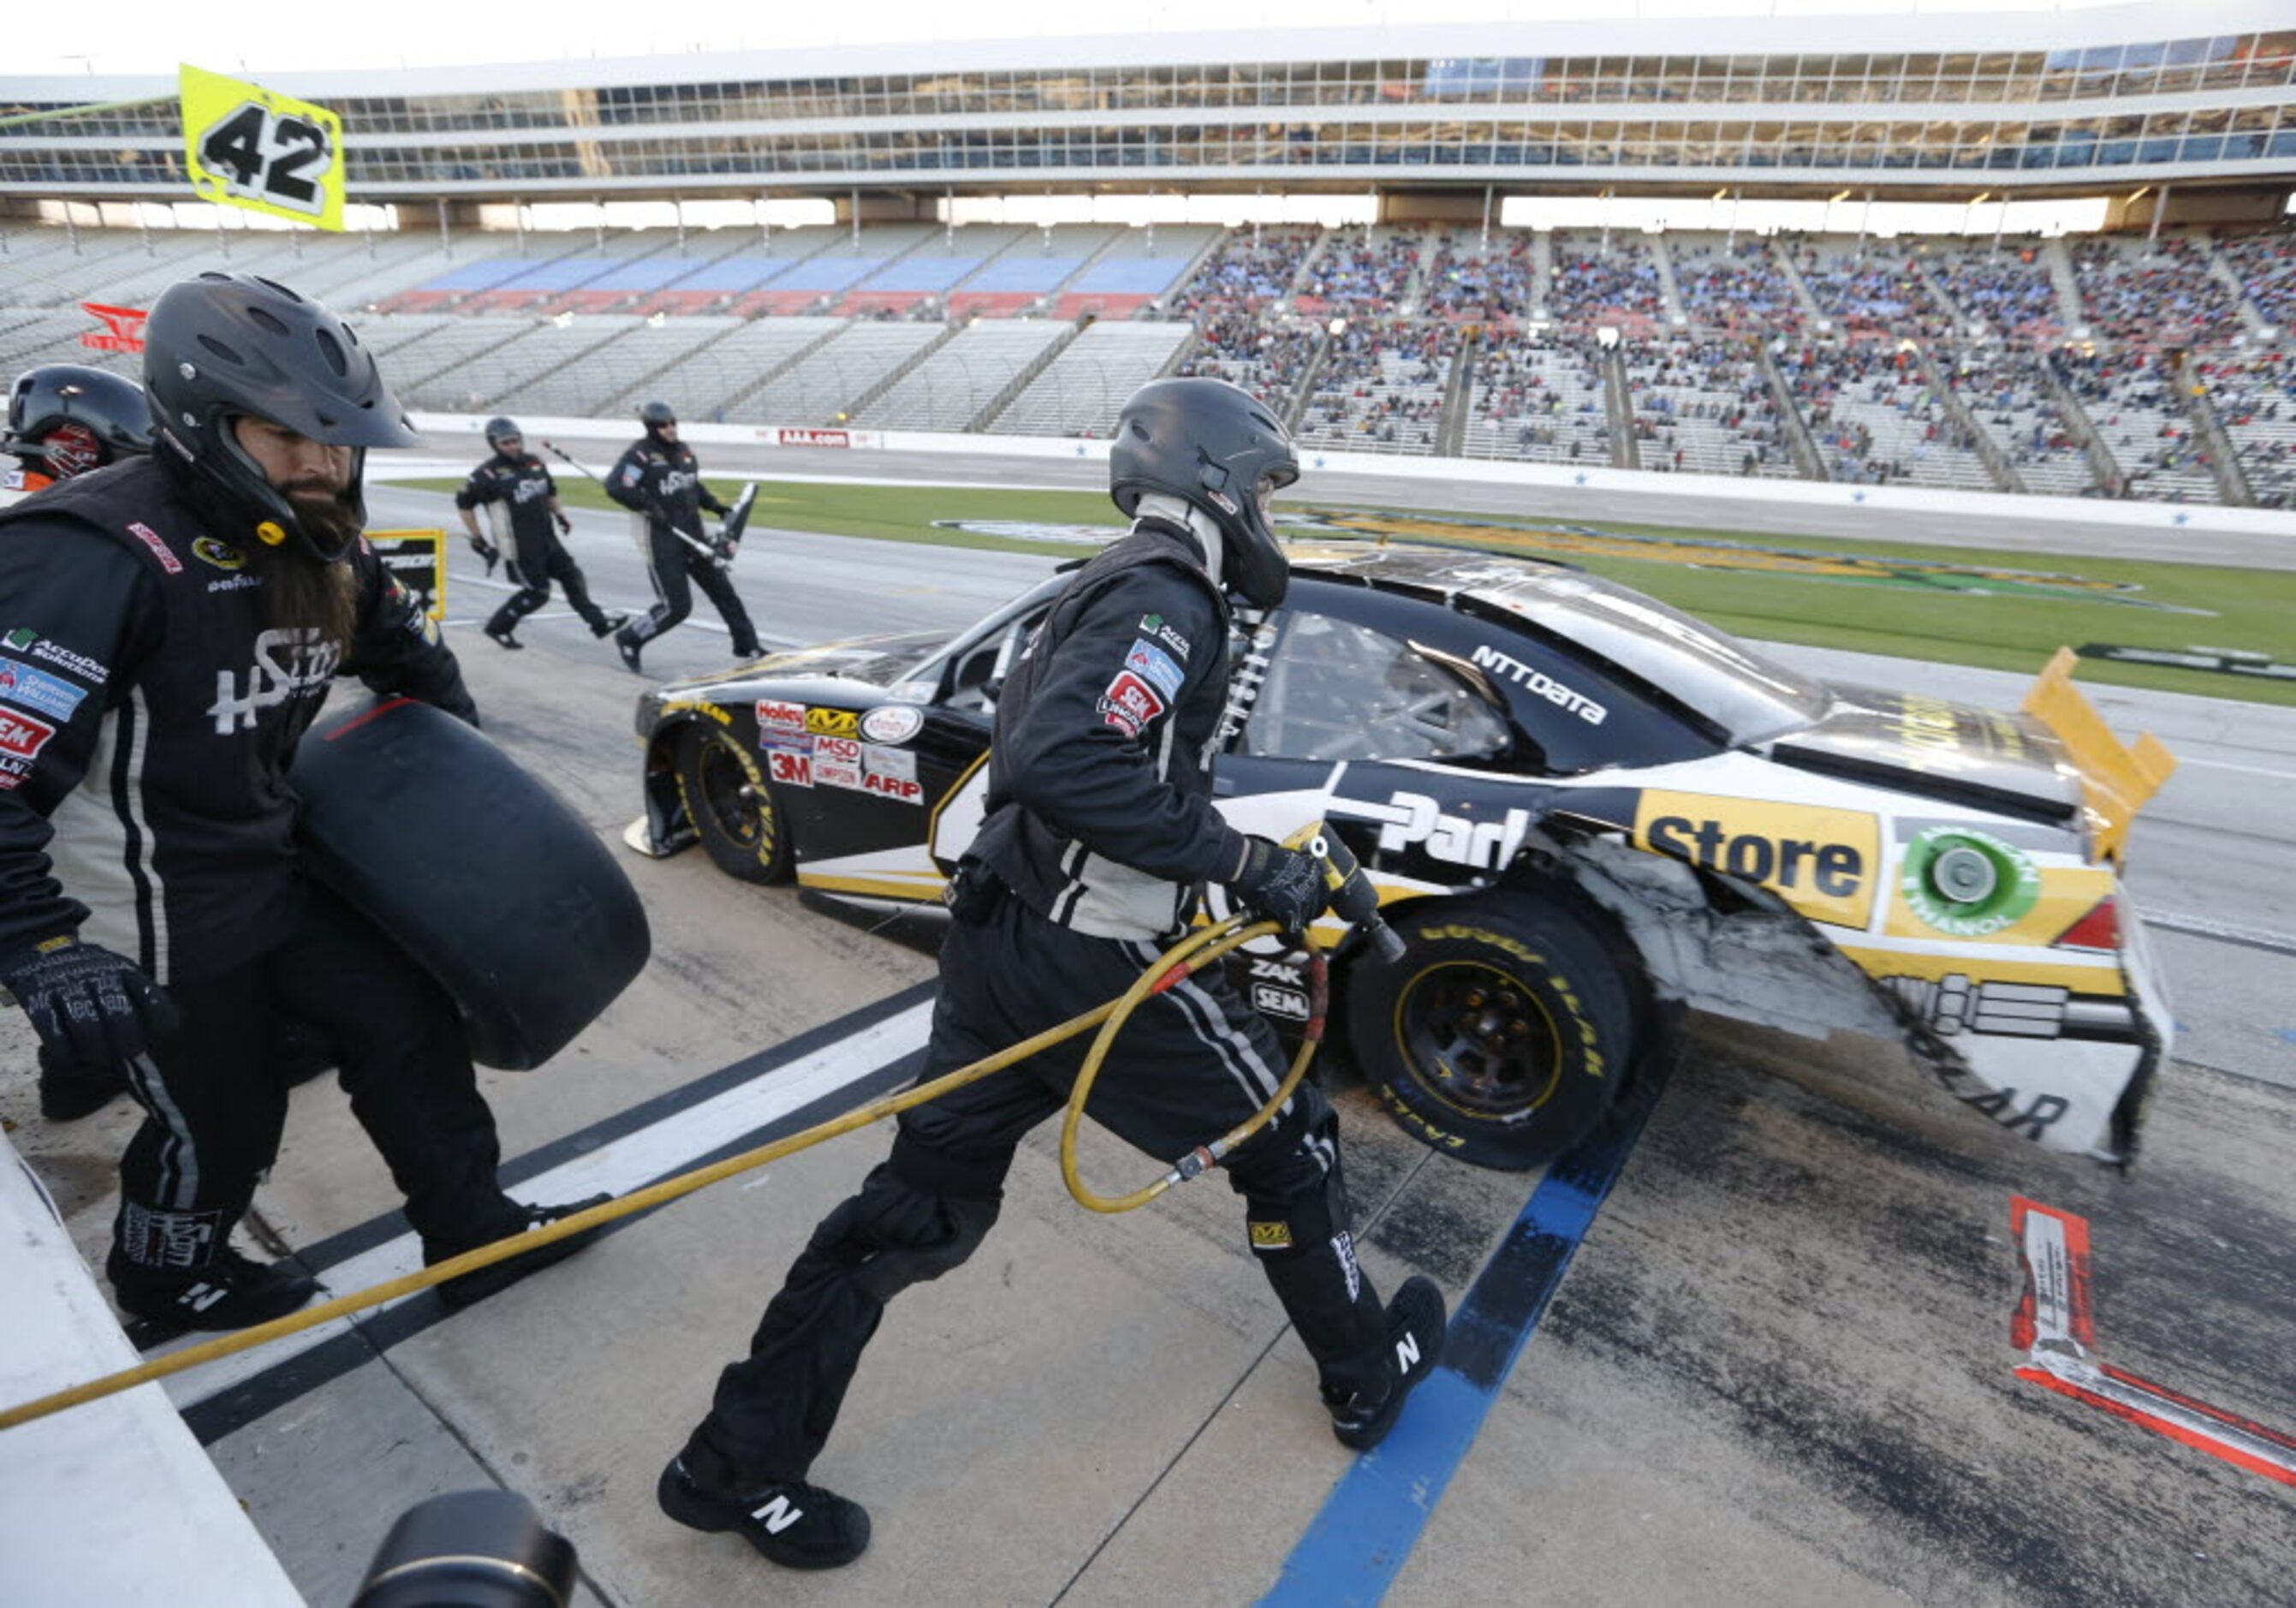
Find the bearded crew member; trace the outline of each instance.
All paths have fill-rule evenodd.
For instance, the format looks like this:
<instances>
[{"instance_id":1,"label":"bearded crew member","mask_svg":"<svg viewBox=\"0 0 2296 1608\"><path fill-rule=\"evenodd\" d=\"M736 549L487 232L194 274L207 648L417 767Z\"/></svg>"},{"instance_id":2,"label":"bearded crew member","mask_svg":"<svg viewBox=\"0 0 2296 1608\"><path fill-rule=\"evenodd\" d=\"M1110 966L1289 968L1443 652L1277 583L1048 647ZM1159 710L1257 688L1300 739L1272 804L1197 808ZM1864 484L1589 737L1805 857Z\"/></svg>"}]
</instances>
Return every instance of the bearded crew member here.
<instances>
[{"instance_id":1,"label":"bearded crew member","mask_svg":"<svg viewBox=\"0 0 2296 1608\"><path fill-rule=\"evenodd\" d=\"M229 1243L280 1143L290 1079L279 1042L285 1020L316 1031L333 1048L353 1112L387 1162L430 1261L522 1231L573 1210L520 1205L499 1187L497 1137L450 999L382 933L300 874L289 763L339 670L476 723L455 659L362 541L364 453L418 441L365 349L325 308L255 276L207 274L166 291L146 323L145 382L161 424L153 455L84 475L0 514L0 611L13 683L0 698L0 976L38 1033L45 1058L96 1079L122 1071L145 1119L120 1161L121 1202L105 1272L127 1314L199 1329L233 1329L284 1316L314 1294L314 1281L288 1263L257 1264ZM569 1249L562 1242L453 1282L441 1293L455 1304L489 1292Z\"/></svg>"},{"instance_id":2,"label":"bearded crew member","mask_svg":"<svg viewBox=\"0 0 2296 1608\"><path fill-rule=\"evenodd\" d=\"M512 578L521 585L486 623L485 634L506 650L523 648L513 634L517 622L547 604L553 581L563 586L569 603L597 638L605 637L627 622L627 614L607 615L590 598L583 573L560 538L572 530L549 470L538 457L524 450L519 426L506 416L488 420L484 434L492 451L457 493L455 503L469 537L491 570L500 551L507 547L512 558ZM480 533L476 510L486 508L496 537L490 545Z\"/></svg>"},{"instance_id":3,"label":"bearded crew member","mask_svg":"<svg viewBox=\"0 0 2296 1608\"><path fill-rule=\"evenodd\" d=\"M1299 473L1288 432L1250 394L1221 381L1153 381L1126 404L1111 455L1112 494L1134 528L1078 570L1035 634L997 698L984 823L956 876L924 1079L947 1073L1121 996L1192 922L1197 883L1224 882L1238 904L1298 932L1325 907L1320 860L1228 826L1211 805L1211 754L1228 693L1231 599L1263 611L1282 602L1289 565L1266 519L1266 497ZM870 1529L859 1505L808 1482L865 1349L895 1293L965 1262L997 1219L1004 1178L1023 1135L1066 1104L1085 1040L1067 1044L902 1113L890 1158L817 1227L756 1328L748 1356L720 1374L710 1410L660 1477L657 1497L668 1516L696 1530L737 1532L770 1560L795 1568L834 1567L860 1555ZM1446 1307L1432 1281L1414 1276L1383 1309L1354 1253L1333 1112L1312 1084L1302 1084L1273 1119L1222 1163L1245 1206L1247 1243L1318 1368L1323 1402L1340 1441L1358 1450L1378 1444L1439 1353ZM1274 1030L1217 969L1151 995L1112 1044L1087 1114L1160 1161L1210 1144L1272 1099L1286 1069Z\"/></svg>"},{"instance_id":4,"label":"bearded crew member","mask_svg":"<svg viewBox=\"0 0 2296 1608\"><path fill-rule=\"evenodd\" d=\"M151 449L152 435L149 411L141 385L120 375L78 365L49 365L24 373L11 390L4 431L0 431L0 451L16 462L0 472L0 508L62 480Z\"/></svg>"},{"instance_id":5,"label":"bearded crew member","mask_svg":"<svg viewBox=\"0 0 2296 1608\"><path fill-rule=\"evenodd\" d=\"M679 440L675 414L665 401L644 403L639 414L645 433L625 451L606 479L606 490L614 500L631 510L636 537L659 601L649 612L619 629L615 640L627 667L637 672L644 645L685 620L692 611L692 587L698 586L717 607L730 630L735 658L744 660L758 657L762 651L748 613L734 589L722 555L711 552L702 534L700 509L724 516L729 510L701 480L693 450Z\"/></svg>"}]
</instances>

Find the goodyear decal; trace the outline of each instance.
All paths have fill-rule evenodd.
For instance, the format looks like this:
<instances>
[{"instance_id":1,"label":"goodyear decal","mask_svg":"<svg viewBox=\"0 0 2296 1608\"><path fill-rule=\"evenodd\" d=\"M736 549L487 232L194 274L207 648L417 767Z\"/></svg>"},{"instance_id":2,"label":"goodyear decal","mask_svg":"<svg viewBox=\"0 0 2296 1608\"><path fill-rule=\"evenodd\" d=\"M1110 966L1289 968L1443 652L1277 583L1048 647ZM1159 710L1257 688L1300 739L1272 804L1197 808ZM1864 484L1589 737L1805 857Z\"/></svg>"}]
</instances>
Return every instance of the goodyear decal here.
<instances>
[{"instance_id":1,"label":"goodyear decal","mask_svg":"<svg viewBox=\"0 0 2296 1608\"><path fill-rule=\"evenodd\" d=\"M1880 866L1878 822L1873 815L1859 811L1646 790L1637 806L1634 845L1770 889L1808 919L1835 926L1865 929L1875 907Z\"/></svg>"},{"instance_id":2,"label":"goodyear decal","mask_svg":"<svg viewBox=\"0 0 2296 1608\"><path fill-rule=\"evenodd\" d=\"M665 717L680 713L694 715L712 721L721 726L731 726L732 715L720 705L703 700L677 700L664 703L660 713Z\"/></svg>"}]
</instances>

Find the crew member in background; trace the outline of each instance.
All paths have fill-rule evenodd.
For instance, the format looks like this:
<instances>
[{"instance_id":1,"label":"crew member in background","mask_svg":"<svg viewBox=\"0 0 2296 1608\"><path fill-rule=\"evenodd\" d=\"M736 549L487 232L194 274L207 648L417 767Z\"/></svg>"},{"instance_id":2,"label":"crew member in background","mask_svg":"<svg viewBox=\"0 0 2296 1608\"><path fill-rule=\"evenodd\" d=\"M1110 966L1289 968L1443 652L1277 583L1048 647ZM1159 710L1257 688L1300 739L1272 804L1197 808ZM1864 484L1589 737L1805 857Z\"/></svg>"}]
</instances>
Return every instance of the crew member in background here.
<instances>
[{"instance_id":1,"label":"crew member in background","mask_svg":"<svg viewBox=\"0 0 2296 1608\"><path fill-rule=\"evenodd\" d=\"M17 460L0 472L0 508L63 480L151 449L152 428L143 389L135 381L99 369L76 365L51 365L27 371L11 390L4 431L0 431L0 452Z\"/></svg>"},{"instance_id":2,"label":"crew member in background","mask_svg":"<svg viewBox=\"0 0 2296 1608\"><path fill-rule=\"evenodd\" d=\"M511 578L520 585L488 621L484 633L506 650L523 647L512 634L516 622L546 604L554 579L563 587L569 602L596 638L603 638L628 621L627 613L606 614L590 599L583 573L560 538L572 529L560 503L554 478L540 458L524 451L519 426L504 416L488 420L484 431L493 454L474 470L455 500L468 536L491 571L496 553L507 548L512 560ZM490 545L480 532L476 509L486 508L496 538Z\"/></svg>"},{"instance_id":3,"label":"crew member in background","mask_svg":"<svg viewBox=\"0 0 2296 1608\"><path fill-rule=\"evenodd\" d=\"M1191 923L1201 882L1225 883L1238 904L1297 933L1326 907L1319 860L1228 825L1212 805L1212 748L1228 694L1231 603L1267 611L1283 599L1289 564L1266 518L1267 497L1299 473L1293 443L1275 417L1242 389L1211 379L1153 381L1126 404L1111 459L1112 495L1134 528L1078 570L1035 634L997 699L984 822L954 882L925 1080L947 1073L1122 995ZM696 1530L736 1532L770 1560L793 1568L832 1568L860 1555L870 1532L859 1505L808 1482L865 1347L894 1294L966 1261L997 1218L1005 1177L1023 1136L1064 1107L1085 1052L1075 1039L900 1115L890 1158L817 1227L756 1328L748 1356L721 1372L710 1410L660 1478L657 1498L668 1516ZM1442 1293L1427 1277L1410 1277L1383 1308L1355 1256L1333 1111L1311 1082L1222 1162L1249 1219L1246 1242L1315 1362L1336 1438L1356 1450L1378 1445L1439 1356L1447 1320ZM1243 1122L1274 1095L1287 1070L1275 1031L1217 968L1152 995L1115 1040L1090 1103L1094 1119L1160 1161L1187 1153Z\"/></svg>"},{"instance_id":4,"label":"crew member in background","mask_svg":"<svg viewBox=\"0 0 2296 1608\"><path fill-rule=\"evenodd\" d=\"M742 661L758 657L762 651L750 619L730 579L726 562L703 533L700 509L723 516L729 511L700 479L695 455L678 439L676 417L666 401L647 401L638 411L645 433L625 451L605 480L609 496L633 512L635 530L659 601L649 612L619 629L615 640L627 667L638 672L644 644L684 621L692 611L692 587L698 585L720 612L731 632L734 656Z\"/></svg>"},{"instance_id":5,"label":"crew member in background","mask_svg":"<svg viewBox=\"0 0 2296 1608\"><path fill-rule=\"evenodd\" d=\"M419 440L365 349L327 309L260 278L211 273L171 287L154 303L145 330L145 379L160 423L153 452L53 488L0 514L0 620L12 680L0 694L0 978L39 1035L44 1063L94 1080L124 1075L145 1118L120 1161L121 1203L105 1272L124 1312L183 1327L232 1330L283 1316L311 1298L315 1282L290 1261L258 1264L229 1243L280 1144L290 1083L278 1030L290 1018L322 1033L336 1053L353 1112L388 1163L430 1262L529 1229L577 1208L533 1208L508 1198L497 1181L498 1141L453 1002L396 943L302 873L289 766L339 669L476 723L454 655L363 541L365 451ZM451 1305L478 1298L573 1249L576 1236L442 1286Z\"/></svg>"}]
</instances>

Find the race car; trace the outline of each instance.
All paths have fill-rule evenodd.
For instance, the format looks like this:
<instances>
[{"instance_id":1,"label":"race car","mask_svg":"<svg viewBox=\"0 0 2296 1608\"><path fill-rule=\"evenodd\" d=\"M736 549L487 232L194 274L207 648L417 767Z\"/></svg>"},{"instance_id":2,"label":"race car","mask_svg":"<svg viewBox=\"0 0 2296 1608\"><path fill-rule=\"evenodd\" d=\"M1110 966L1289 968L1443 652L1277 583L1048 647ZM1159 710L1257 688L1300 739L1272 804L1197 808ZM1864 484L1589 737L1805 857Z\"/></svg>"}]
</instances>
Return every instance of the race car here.
<instances>
[{"instance_id":1,"label":"race car","mask_svg":"<svg viewBox=\"0 0 2296 1608\"><path fill-rule=\"evenodd\" d=\"M2118 882L2130 819L2174 765L2150 736L2125 748L2070 683L2070 652L2060 653L2017 714L1956 705L1922 693L1817 682L1636 591L1561 564L1444 549L1333 543L1293 548L1293 582L1283 608L1239 629L1215 800L1235 826L1276 837L1322 816L1360 857L1406 950L1398 963L1343 952L1333 970L1335 1037L1394 1118L1424 1142L1480 1165L1521 1169L1547 1161L1617 1103L1678 1005L1823 1037L1840 1028L1900 1038L1967 1106L2044 1146L2122 1164L2133 1158L2149 1089L2169 1051L2173 1023L2139 917ZM1064 582L1056 575L957 635L846 642L772 656L728 674L662 686L639 701L646 812L628 841L658 856L699 842L724 871L880 906L932 906L981 821L992 707L1000 682ZM1307 1016L1300 956L1269 941L1237 960L1248 997L1283 1029Z\"/></svg>"}]
</instances>

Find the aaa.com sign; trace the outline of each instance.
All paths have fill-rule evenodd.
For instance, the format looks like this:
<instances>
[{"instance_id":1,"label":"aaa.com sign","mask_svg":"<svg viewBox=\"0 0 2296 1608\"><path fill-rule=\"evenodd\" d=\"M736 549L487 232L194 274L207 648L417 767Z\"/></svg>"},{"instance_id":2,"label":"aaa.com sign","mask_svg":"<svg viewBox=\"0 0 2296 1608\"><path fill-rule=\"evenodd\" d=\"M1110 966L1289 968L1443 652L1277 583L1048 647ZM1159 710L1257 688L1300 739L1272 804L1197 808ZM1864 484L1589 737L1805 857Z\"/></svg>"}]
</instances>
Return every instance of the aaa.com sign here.
<instances>
[{"instance_id":1,"label":"aaa.com sign","mask_svg":"<svg viewBox=\"0 0 2296 1608\"><path fill-rule=\"evenodd\" d=\"M148 314L145 310L120 308L83 301L79 308L106 326L101 332L85 332L79 336L80 345L90 349L138 354L144 350L143 332Z\"/></svg>"},{"instance_id":2,"label":"aaa.com sign","mask_svg":"<svg viewBox=\"0 0 2296 1608\"><path fill-rule=\"evenodd\" d=\"M848 431L840 429L817 429L779 427L768 432L778 447L791 447L873 448L882 446L881 432Z\"/></svg>"}]
</instances>

